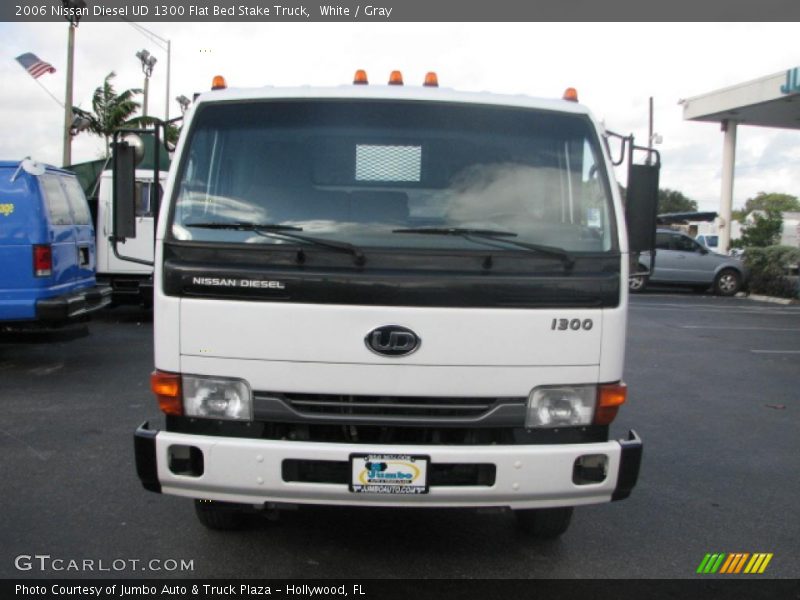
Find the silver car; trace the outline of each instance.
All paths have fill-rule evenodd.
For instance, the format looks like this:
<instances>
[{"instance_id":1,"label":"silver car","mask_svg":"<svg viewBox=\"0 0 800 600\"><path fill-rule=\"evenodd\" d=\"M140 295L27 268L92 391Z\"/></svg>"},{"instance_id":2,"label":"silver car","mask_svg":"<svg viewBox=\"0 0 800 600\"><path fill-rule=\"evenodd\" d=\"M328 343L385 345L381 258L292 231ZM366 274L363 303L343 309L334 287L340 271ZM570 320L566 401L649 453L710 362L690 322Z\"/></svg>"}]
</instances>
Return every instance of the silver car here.
<instances>
[{"instance_id":1,"label":"silver car","mask_svg":"<svg viewBox=\"0 0 800 600\"><path fill-rule=\"evenodd\" d=\"M672 284L706 289L711 287L716 294L727 296L735 295L742 287L746 281L747 271L743 263L736 258L715 253L708 248L685 234L670 230L658 230L656 237L656 251L654 267L650 275L636 275L629 278L629 289L633 292L641 292L650 282L661 285ZM640 258L639 270L646 270L649 266L649 253L643 253Z\"/></svg>"}]
</instances>

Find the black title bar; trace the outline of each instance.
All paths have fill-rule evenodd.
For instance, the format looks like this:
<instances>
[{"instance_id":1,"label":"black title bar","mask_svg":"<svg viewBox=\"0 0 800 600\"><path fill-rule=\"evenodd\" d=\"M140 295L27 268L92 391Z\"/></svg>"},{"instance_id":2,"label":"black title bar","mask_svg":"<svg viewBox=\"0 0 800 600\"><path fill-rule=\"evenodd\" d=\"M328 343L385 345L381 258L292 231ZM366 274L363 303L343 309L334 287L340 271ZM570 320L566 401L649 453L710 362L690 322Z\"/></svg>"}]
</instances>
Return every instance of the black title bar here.
<instances>
[{"instance_id":1,"label":"black title bar","mask_svg":"<svg viewBox=\"0 0 800 600\"><path fill-rule=\"evenodd\" d=\"M624 21L740 22L744 21L781 22L800 20L800 2L792 0L626 0L340 0L331 2L299 0L86 0L4 0L0 5L0 21L19 22L53 22L67 19L90 22L117 22L121 19L143 22L456 22Z\"/></svg>"}]
</instances>

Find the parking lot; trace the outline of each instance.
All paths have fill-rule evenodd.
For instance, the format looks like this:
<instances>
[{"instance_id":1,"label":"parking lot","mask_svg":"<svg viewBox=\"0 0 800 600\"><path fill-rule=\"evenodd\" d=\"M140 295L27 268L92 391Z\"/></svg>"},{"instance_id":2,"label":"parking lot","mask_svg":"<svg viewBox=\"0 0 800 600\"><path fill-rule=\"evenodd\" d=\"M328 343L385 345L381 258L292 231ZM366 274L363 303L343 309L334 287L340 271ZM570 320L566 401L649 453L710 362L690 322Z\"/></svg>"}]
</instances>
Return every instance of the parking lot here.
<instances>
[{"instance_id":1,"label":"parking lot","mask_svg":"<svg viewBox=\"0 0 800 600\"><path fill-rule=\"evenodd\" d=\"M4 413L0 428L2 500L0 577L113 575L284 578L361 578L694 577L698 564L708 552L767 552L775 554L763 577L800 577L800 521L797 517L800 482L800 307L683 293L652 292L631 298L626 370L630 398L611 429L618 438L634 427L644 440L645 450L640 481L629 500L578 509L568 532L557 542L535 542L517 531L512 514L500 511L307 508L282 514L280 520L255 519L245 532L219 533L206 530L196 521L190 501L143 491L134 471L132 433L146 419L159 426L163 420L149 391L148 376L152 368L152 321L145 311L118 308L107 312L91 323L88 337L44 336L22 343L16 337L0 342L0 399ZM127 561L125 569L94 573L16 570L15 556L38 554L67 560ZM190 572L142 567L154 559L193 562Z\"/></svg>"}]
</instances>

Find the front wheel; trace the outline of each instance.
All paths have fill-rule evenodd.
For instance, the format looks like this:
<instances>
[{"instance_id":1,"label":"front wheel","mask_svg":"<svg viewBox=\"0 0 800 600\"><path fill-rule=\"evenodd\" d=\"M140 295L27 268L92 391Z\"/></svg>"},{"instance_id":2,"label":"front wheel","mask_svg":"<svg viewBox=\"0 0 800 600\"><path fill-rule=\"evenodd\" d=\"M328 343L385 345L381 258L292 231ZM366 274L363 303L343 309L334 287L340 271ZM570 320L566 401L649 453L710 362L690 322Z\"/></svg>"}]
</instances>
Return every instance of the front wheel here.
<instances>
[{"instance_id":1,"label":"front wheel","mask_svg":"<svg viewBox=\"0 0 800 600\"><path fill-rule=\"evenodd\" d=\"M638 293L643 292L647 285L647 275L635 275L630 277L629 278L629 291L633 293Z\"/></svg>"},{"instance_id":2,"label":"front wheel","mask_svg":"<svg viewBox=\"0 0 800 600\"><path fill-rule=\"evenodd\" d=\"M206 527L210 529L227 531L241 529L245 522L245 515L238 505L223 502L195 499L195 510L198 520Z\"/></svg>"},{"instance_id":3,"label":"front wheel","mask_svg":"<svg viewBox=\"0 0 800 600\"><path fill-rule=\"evenodd\" d=\"M561 507L563 508L534 509L518 510L514 511L518 524L522 530L536 538L543 539L554 539L562 535L568 528L570 524L573 512L573 507Z\"/></svg>"},{"instance_id":4,"label":"front wheel","mask_svg":"<svg viewBox=\"0 0 800 600\"><path fill-rule=\"evenodd\" d=\"M716 276L714 283L714 292L722 296L734 296L741 288L741 275L736 271L732 269L725 269Z\"/></svg>"}]
</instances>

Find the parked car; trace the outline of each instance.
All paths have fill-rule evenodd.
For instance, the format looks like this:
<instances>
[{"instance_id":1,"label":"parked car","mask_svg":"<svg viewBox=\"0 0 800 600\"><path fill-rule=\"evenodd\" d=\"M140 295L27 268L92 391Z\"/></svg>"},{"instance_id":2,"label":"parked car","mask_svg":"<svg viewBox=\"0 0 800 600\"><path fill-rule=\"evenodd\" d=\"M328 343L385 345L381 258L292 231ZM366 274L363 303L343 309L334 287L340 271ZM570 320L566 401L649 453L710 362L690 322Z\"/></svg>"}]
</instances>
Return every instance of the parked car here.
<instances>
[{"instance_id":1,"label":"parked car","mask_svg":"<svg viewBox=\"0 0 800 600\"><path fill-rule=\"evenodd\" d=\"M715 234L701 234L696 236L695 241L713 251L714 252L718 252L719 236Z\"/></svg>"},{"instance_id":2,"label":"parked car","mask_svg":"<svg viewBox=\"0 0 800 600\"><path fill-rule=\"evenodd\" d=\"M658 230L656 238L656 251L653 271L648 275L637 275L629 278L629 289L633 292L641 292L649 283L682 285L703 289L711 287L717 295L732 296L741 290L747 279L747 271L743 263L736 258L715 253L707 247L685 234L670 230ZM646 270L649 266L649 253L640 256L640 270Z\"/></svg>"},{"instance_id":3,"label":"parked car","mask_svg":"<svg viewBox=\"0 0 800 600\"><path fill-rule=\"evenodd\" d=\"M80 319L110 302L110 288L96 285L95 278L96 257L94 228L86 198L73 173L27 160L21 161L0 161L0 280L0 329L15 329L41 325L59 325Z\"/></svg>"}]
</instances>

